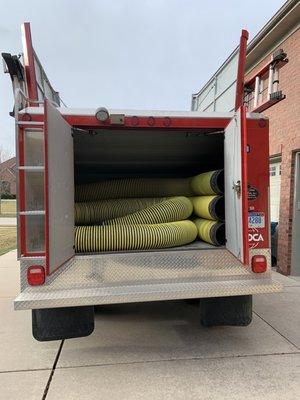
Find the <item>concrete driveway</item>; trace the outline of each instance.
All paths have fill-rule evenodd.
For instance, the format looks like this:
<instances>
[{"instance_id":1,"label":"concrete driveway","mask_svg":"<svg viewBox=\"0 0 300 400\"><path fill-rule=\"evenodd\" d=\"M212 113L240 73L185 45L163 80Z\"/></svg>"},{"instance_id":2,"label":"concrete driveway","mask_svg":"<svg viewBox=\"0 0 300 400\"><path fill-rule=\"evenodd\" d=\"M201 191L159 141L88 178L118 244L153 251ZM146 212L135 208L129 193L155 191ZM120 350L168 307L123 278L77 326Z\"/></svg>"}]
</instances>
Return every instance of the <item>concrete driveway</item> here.
<instances>
[{"instance_id":1,"label":"concrete driveway","mask_svg":"<svg viewBox=\"0 0 300 400\"><path fill-rule=\"evenodd\" d=\"M285 283L284 293L254 296L254 322L248 327L241 328L237 327L203 328L198 324L198 307L184 302L155 303L100 307L97 311L95 331L90 337L59 342L40 343L32 339L30 311L13 311L12 301L18 290L18 266L16 260L16 251L0 256L0 319L0 398L7 400L45 399L49 400L82 399L121 400L141 399L145 400L236 399L275 399L299 399L300 385L300 280L284 277L275 273L275 278Z\"/></svg>"},{"instance_id":2,"label":"concrete driveway","mask_svg":"<svg viewBox=\"0 0 300 400\"><path fill-rule=\"evenodd\" d=\"M0 217L0 226L16 226L17 222L17 219L14 217Z\"/></svg>"}]
</instances>

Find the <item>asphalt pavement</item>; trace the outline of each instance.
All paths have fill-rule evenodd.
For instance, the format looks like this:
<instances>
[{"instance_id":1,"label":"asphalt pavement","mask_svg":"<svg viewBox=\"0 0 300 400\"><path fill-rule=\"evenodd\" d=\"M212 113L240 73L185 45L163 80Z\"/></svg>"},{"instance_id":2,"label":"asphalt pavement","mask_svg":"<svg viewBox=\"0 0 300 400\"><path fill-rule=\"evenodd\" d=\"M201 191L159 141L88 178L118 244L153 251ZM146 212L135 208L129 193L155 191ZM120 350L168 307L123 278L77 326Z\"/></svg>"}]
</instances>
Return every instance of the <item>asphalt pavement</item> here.
<instances>
[{"instance_id":1,"label":"asphalt pavement","mask_svg":"<svg viewBox=\"0 0 300 400\"><path fill-rule=\"evenodd\" d=\"M287 277L274 273L275 278L284 284L284 292L254 296L254 313L252 325L246 327L229 327L205 328L200 326L198 309L195 305L180 301L107 306L96 308L95 332L90 337L61 341L40 343L34 340L31 334L31 311L14 311L12 302L19 290L19 273L15 250L0 257L0 399L11 400L74 400L96 399L107 400L161 400L199 400L272 399L299 400L300 391L300 279Z\"/></svg>"}]
</instances>

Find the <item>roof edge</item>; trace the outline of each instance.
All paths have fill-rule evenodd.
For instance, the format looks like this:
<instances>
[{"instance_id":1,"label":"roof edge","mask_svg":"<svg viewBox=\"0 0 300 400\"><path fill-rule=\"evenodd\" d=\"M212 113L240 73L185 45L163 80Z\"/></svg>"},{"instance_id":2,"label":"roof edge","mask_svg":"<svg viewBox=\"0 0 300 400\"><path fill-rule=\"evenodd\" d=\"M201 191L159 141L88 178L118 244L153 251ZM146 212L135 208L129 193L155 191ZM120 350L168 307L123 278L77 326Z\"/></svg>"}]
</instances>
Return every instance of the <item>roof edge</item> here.
<instances>
[{"instance_id":1,"label":"roof edge","mask_svg":"<svg viewBox=\"0 0 300 400\"><path fill-rule=\"evenodd\" d=\"M300 8L300 4L299 0L287 0L283 5L264 26L254 37L248 44L247 49L247 57L261 42L278 24L283 22L285 18L293 9ZM239 49L238 45L231 53L229 56L221 65L206 83L196 92L192 93L192 99L198 96L210 85L211 85L215 78L220 72L231 60L237 53ZM246 70L248 70L249 66L246 59ZM288 32L288 27L286 27L286 28Z\"/></svg>"}]
</instances>

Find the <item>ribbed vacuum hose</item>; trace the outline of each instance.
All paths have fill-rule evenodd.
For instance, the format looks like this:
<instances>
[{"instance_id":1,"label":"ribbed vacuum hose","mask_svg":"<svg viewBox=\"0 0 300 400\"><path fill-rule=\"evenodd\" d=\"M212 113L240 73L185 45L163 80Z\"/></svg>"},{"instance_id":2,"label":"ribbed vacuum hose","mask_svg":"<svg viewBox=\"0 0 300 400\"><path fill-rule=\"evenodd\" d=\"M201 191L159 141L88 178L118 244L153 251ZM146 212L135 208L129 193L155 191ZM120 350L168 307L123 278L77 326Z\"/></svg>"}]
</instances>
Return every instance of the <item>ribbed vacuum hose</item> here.
<instances>
[{"instance_id":1,"label":"ribbed vacuum hose","mask_svg":"<svg viewBox=\"0 0 300 400\"><path fill-rule=\"evenodd\" d=\"M130 179L119 179L81 185L76 185L75 192L75 223L82 226L75 227L75 252L93 252L127 250L140 250L171 247L183 245L194 241L197 235L203 240L213 244L222 244L225 239L225 231L224 224L220 222L196 219L197 226L191 221L185 220L194 212L197 216L210 220L224 220L224 197L217 194L223 193L224 187L224 176L222 170L217 170L195 176L191 178L151 179L134 178ZM102 226L89 226L87 225L101 222Z\"/></svg>"},{"instance_id":2,"label":"ribbed vacuum hose","mask_svg":"<svg viewBox=\"0 0 300 400\"><path fill-rule=\"evenodd\" d=\"M225 217L224 197L217 195L213 195L211 196L201 196L191 197L190 199L193 205L194 213L198 216L205 219L216 220L224 221Z\"/></svg>"},{"instance_id":3,"label":"ribbed vacuum hose","mask_svg":"<svg viewBox=\"0 0 300 400\"><path fill-rule=\"evenodd\" d=\"M98 252L107 251L130 250L140 250L164 248L185 245L195 240L197 236L197 230L196 226L191 220L181 221L162 224L148 225L124 225L102 226L83 226L75 227L75 252Z\"/></svg>"},{"instance_id":4,"label":"ribbed vacuum hose","mask_svg":"<svg viewBox=\"0 0 300 400\"><path fill-rule=\"evenodd\" d=\"M216 170L197 175L191 178L162 178L158 179L152 178L133 178L109 180L86 184L76 185L75 190L75 202L81 202L92 201L104 199L134 198L145 197L163 197L182 196L205 195L222 194L224 190L224 174L223 170Z\"/></svg>"},{"instance_id":5,"label":"ribbed vacuum hose","mask_svg":"<svg viewBox=\"0 0 300 400\"><path fill-rule=\"evenodd\" d=\"M103 181L93 183L78 185L75 188L75 202L81 202L105 199L132 198L145 197L161 197L184 196L191 196L193 193L190 187L190 178L168 178L157 179L130 178L126 179L119 179Z\"/></svg>"},{"instance_id":6,"label":"ribbed vacuum hose","mask_svg":"<svg viewBox=\"0 0 300 400\"><path fill-rule=\"evenodd\" d=\"M75 225L87 225L91 224L100 223L103 221L112 219L122 217L128 214L131 214L139 210L142 210L148 207L161 202L166 198L131 198L129 199L118 199L102 200L91 202L87 202L75 203L74 215L75 217Z\"/></svg>"},{"instance_id":7,"label":"ribbed vacuum hose","mask_svg":"<svg viewBox=\"0 0 300 400\"><path fill-rule=\"evenodd\" d=\"M179 221L187 219L191 215L193 211L193 206L190 200L186 197L181 196L167 199L159 203L153 205L145 209L137 211L131 214L118 218L110 220L104 222L105 225L118 225L151 224L155 224Z\"/></svg>"},{"instance_id":8,"label":"ribbed vacuum hose","mask_svg":"<svg viewBox=\"0 0 300 400\"><path fill-rule=\"evenodd\" d=\"M217 170L199 174L191 178L191 188L194 194L202 195L206 195L223 194L224 192L224 170Z\"/></svg>"},{"instance_id":9,"label":"ribbed vacuum hose","mask_svg":"<svg viewBox=\"0 0 300 400\"><path fill-rule=\"evenodd\" d=\"M199 238L208 243L219 246L225 244L225 224L222 222L209 220L198 218L193 221L197 227L198 233Z\"/></svg>"}]
</instances>

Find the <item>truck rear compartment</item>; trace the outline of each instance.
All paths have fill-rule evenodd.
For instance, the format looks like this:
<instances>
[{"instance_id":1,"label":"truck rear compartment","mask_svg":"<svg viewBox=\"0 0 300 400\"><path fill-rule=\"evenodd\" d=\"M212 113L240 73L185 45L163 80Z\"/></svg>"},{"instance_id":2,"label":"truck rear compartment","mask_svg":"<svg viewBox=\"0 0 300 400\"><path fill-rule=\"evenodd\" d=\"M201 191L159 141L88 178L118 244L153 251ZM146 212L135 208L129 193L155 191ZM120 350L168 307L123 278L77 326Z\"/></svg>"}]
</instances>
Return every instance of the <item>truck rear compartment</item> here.
<instances>
[{"instance_id":1,"label":"truck rear compartment","mask_svg":"<svg viewBox=\"0 0 300 400\"><path fill-rule=\"evenodd\" d=\"M135 130L102 129L87 131L78 130L74 132L74 148L75 184L91 182L99 180L120 178L137 177L157 178L176 177L189 177L210 170L223 168L224 162L224 131L211 129L193 130L168 130L164 129L148 130L135 129Z\"/></svg>"},{"instance_id":2,"label":"truck rear compartment","mask_svg":"<svg viewBox=\"0 0 300 400\"><path fill-rule=\"evenodd\" d=\"M218 129L186 130L117 130L102 130L85 132L80 130L74 132L74 166L75 192L77 187L88 183L119 179L138 178L145 179L149 178L156 179L187 179L200 173L215 170L223 169L224 163L224 132ZM178 247L178 250L189 249L206 249L215 247L198 239L191 243ZM174 196L181 195L174 190ZM144 197L141 193L138 197ZM166 251L171 249L166 247Z\"/></svg>"},{"instance_id":3,"label":"truck rear compartment","mask_svg":"<svg viewBox=\"0 0 300 400\"><path fill-rule=\"evenodd\" d=\"M45 265L45 257L26 257L21 259L22 283L22 292L15 301L15 309L79 306L87 305L207 297L229 296L277 291L281 288L272 281L270 271L259 275L255 274L224 246L217 247L198 240L184 246L161 249L103 252L99 253L77 254L50 273L43 285L34 287L28 285L25 274L29 265ZM224 131L219 129L184 129L178 130L152 129L115 129L84 130L74 129L73 134L74 160L74 180L75 186L104 180L130 178L187 178L211 170L225 168L226 179L226 162L224 155ZM269 249L259 249L258 254L264 254L269 261Z\"/></svg>"}]
</instances>

